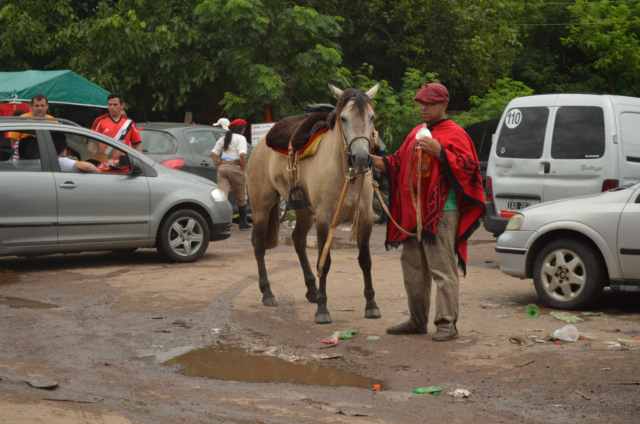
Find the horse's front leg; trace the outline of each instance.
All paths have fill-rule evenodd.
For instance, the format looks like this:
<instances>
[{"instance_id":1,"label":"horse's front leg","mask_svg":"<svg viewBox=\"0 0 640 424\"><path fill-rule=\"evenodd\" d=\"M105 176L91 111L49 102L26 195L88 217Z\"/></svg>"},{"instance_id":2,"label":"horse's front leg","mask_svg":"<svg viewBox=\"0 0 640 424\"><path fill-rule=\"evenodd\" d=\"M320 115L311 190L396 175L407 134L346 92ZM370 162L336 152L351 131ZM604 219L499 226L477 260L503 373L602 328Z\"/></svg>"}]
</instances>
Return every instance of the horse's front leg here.
<instances>
[{"instance_id":1,"label":"horse's front leg","mask_svg":"<svg viewBox=\"0 0 640 424\"><path fill-rule=\"evenodd\" d=\"M358 245L359 249L358 262L363 273L364 283L364 294L366 301L365 314L365 318L372 319L376 319L381 317L381 313L375 301L375 292L373 288L371 270L372 264L370 250L370 237L372 229L372 223L366 223L360 226L358 236Z\"/></svg>"},{"instance_id":2,"label":"horse's front leg","mask_svg":"<svg viewBox=\"0 0 640 424\"><path fill-rule=\"evenodd\" d=\"M330 314L327 307L326 282L327 277L331 264L330 250L327 255L325 263L322 270L318 269L320 274L319 289L317 297L317 311L315 317L315 322L318 324L328 324L332 322ZM317 236L317 242L318 254L317 269L320 265L320 259L322 250L328 236L329 227L328 223L316 222Z\"/></svg>"}]
</instances>

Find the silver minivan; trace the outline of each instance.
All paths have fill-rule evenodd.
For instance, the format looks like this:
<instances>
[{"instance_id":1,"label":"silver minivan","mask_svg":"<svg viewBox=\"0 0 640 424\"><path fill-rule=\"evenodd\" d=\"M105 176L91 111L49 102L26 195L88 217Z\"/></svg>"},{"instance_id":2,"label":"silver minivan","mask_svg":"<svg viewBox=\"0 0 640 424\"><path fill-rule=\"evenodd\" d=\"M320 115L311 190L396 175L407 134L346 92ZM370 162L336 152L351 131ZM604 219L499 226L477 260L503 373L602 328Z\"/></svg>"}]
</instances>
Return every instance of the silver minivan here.
<instances>
[{"instance_id":1,"label":"silver minivan","mask_svg":"<svg viewBox=\"0 0 640 424\"><path fill-rule=\"evenodd\" d=\"M486 229L497 236L504 231L508 220L515 212L532 205L543 202L599 192L640 181L640 98L604 95L555 94L522 97L513 99L506 107L495 134L487 167L487 211L484 221Z\"/></svg>"},{"instance_id":2,"label":"silver minivan","mask_svg":"<svg viewBox=\"0 0 640 424\"><path fill-rule=\"evenodd\" d=\"M0 255L28 255L103 250L132 250L143 247L155 247L170 260L182 262L194 261L204 255L210 242L230 237L231 207L224 193L210 180L161 166L134 149L92 131L69 123L21 118L0 118Z\"/></svg>"}]
</instances>

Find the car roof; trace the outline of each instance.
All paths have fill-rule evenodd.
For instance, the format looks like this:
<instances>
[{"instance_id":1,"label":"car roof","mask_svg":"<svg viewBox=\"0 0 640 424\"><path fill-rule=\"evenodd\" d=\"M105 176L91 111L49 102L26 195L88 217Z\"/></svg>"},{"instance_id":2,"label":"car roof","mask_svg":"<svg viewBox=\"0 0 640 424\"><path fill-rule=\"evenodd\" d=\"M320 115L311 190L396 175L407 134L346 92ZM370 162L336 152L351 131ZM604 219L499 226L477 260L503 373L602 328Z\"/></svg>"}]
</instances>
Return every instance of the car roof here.
<instances>
[{"instance_id":1,"label":"car roof","mask_svg":"<svg viewBox=\"0 0 640 424\"><path fill-rule=\"evenodd\" d=\"M6 124L7 125L15 125L16 123L23 124L31 124L52 125L57 126L61 125L77 127L84 128L79 124L73 121L63 118L55 118L51 119L41 118L28 117L16 116L0 116L0 125Z\"/></svg>"},{"instance_id":2,"label":"car roof","mask_svg":"<svg viewBox=\"0 0 640 424\"><path fill-rule=\"evenodd\" d=\"M136 124L141 130L148 129L164 130L167 131L177 129L209 129L218 130L221 128L216 128L208 125L196 124L189 124L177 122L144 122Z\"/></svg>"}]
</instances>

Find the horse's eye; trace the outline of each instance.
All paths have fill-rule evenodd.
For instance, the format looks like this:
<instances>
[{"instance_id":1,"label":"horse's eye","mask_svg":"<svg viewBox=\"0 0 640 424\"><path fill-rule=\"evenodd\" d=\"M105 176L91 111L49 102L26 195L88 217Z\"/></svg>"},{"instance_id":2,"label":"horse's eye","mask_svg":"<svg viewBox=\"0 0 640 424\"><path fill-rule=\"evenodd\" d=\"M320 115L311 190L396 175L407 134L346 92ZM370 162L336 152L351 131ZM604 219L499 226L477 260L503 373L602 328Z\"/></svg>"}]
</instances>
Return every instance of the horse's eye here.
<instances>
[{"instance_id":1,"label":"horse's eye","mask_svg":"<svg viewBox=\"0 0 640 424\"><path fill-rule=\"evenodd\" d=\"M342 116L341 117L341 121L344 123L348 122L347 121L346 117Z\"/></svg>"}]
</instances>

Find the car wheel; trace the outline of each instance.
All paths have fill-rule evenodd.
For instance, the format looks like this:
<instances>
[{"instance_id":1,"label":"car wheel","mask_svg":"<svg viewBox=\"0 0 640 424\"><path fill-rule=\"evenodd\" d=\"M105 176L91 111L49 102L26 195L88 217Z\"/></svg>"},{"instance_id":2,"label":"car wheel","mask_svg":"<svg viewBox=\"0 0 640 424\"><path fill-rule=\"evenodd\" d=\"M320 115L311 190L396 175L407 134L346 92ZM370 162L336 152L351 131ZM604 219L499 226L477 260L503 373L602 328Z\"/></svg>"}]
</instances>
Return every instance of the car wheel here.
<instances>
[{"instance_id":1,"label":"car wheel","mask_svg":"<svg viewBox=\"0 0 640 424\"><path fill-rule=\"evenodd\" d=\"M585 307L594 301L602 292L606 278L604 266L600 258L593 248L582 242L571 239L561 239L552 242L538 253L535 261L533 272L534 282L537 293L542 302L552 307L562 309L576 309Z\"/></svg>"},{"instance_id":2,"label":"car wheel","mask_svg":"<svg viewBox=\"0 0 640 424\"><path fill-rule=\"evenodd\" d=\"M181 209L171 213L163 222L160 229L158 244L158 248L163 255L174 261L181 262L191 262L196 260L203 256L207 249L210 239L209 230L206 221L200 213L191 209Z\"/></svg>"}]
</instances>

